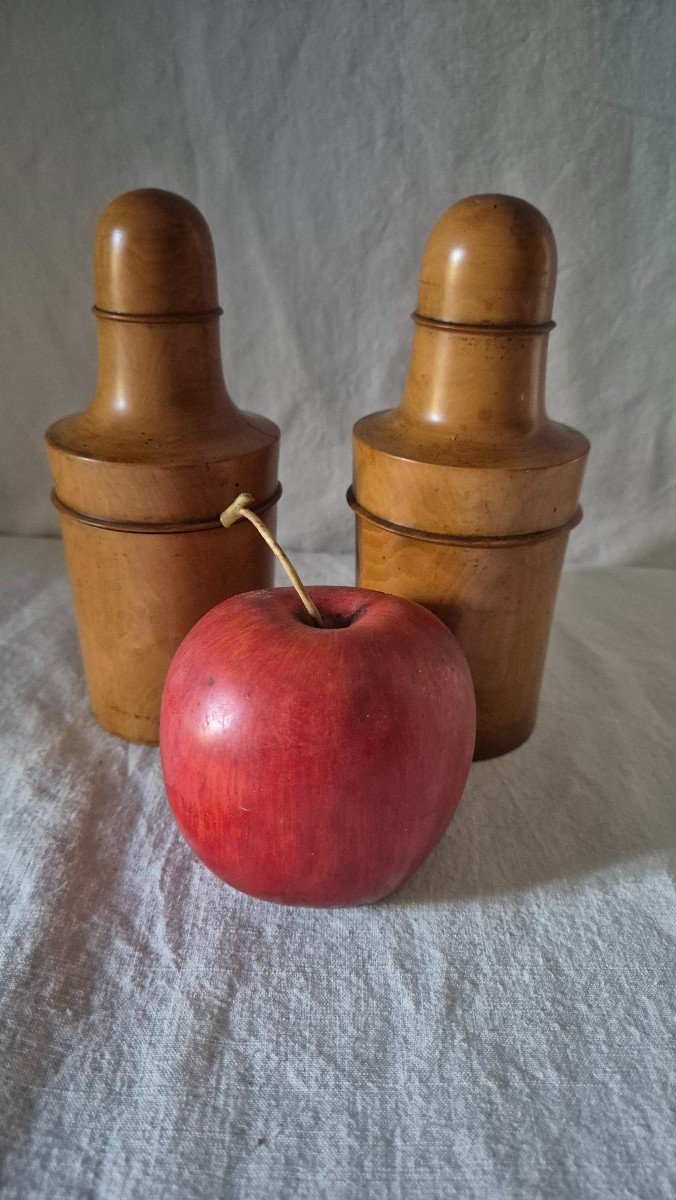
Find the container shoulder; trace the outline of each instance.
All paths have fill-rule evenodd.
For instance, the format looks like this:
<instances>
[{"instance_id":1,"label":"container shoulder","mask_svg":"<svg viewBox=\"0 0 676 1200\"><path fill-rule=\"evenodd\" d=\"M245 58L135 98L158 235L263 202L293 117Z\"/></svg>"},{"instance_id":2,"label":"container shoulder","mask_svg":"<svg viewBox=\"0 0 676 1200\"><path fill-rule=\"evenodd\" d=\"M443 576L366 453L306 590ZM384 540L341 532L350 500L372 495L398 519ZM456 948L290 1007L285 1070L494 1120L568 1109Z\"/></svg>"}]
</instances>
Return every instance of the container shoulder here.
<instances>
[{"instance_id":1,"label":"container shoulder","mask_svg":"<svg viewBox=\"0 0 676 1200\"><path fill-rule=\"evenodd\" d=\"M465 436L461 428L415 421L403 416L398 408L369 414L356 423L353 432L355 444L376 453L405 461L423 463L441 467L512 470L531 470L562 465L588 456L589 440L577 430L545 417L531 428L515 428L506 436L502 428L499 439L491 440L490 431L480 440Z\"/></svg>"},{"instance_id":2,"label":"container shoulder","mask_svg":"<svg viewBox=\"0 0 676 1200\"><path fill-rule=\"evenodd\" d=\"M273 446L279 441L280 431L273 421L257 414L232 409L205 426L202 416L192 429L190 420L183 415L179 425L169 421L160 425L149 421L146 428L126 429L122 421L117 428L92 420L89 409L63 418L48 427L45 438L48 449L76 458L92 459L103 462L173 466L177 467L246 456Z\"/></svg>"}]
</instances>

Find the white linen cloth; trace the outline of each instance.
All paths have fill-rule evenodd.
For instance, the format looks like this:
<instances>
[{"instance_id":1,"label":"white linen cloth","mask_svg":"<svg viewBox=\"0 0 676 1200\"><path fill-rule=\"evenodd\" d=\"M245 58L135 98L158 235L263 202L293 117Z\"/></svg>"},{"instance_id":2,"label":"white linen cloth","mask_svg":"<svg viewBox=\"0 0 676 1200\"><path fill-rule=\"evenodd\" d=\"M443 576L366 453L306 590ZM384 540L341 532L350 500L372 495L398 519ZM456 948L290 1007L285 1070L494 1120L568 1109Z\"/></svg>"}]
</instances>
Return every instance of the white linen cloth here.
<instances>
[{"instance_id":1,"label":"white linen cloth","mask_svg":"<svg viewBox=\"0 0 676 1200\"><path fill-rule=\"evenodd\" d=\"M224 1197L275 1200L378 1200L665 1197L674 1195L674 947L674 639L676 575L659 569L577 570L563 576L537 729L529 744L508 757L474 765L460 810L441 844L411 881L380 905L353 910L294 910L256 902L232 891L202 868L179 836L165 801L157 750L129 745L102 732L89 713L58 541L4 539L0 582L0 784L1 1188L2 1200L156 1200ZM299 554L296 561L307 582L351 582L351 559Z\"/></svg>"}]
</instances>

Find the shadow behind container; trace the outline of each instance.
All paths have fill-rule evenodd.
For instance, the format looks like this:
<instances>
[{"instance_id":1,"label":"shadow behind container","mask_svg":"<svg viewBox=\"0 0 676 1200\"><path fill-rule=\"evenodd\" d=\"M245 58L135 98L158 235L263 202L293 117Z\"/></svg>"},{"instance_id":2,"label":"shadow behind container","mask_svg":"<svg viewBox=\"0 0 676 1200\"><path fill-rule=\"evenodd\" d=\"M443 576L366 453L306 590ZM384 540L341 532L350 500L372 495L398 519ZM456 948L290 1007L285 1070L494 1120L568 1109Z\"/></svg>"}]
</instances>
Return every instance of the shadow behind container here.
<instances>
[{"instance_id":1,"label":"shadow behind container","mask_svg":"<svg viewBox=\"0 0 676 1200\"><path fill-rule=\"evenodd\" d=\"M195 207L181 197L153 188L118 196L102 213L95 237L95 300L99 353L98 387L88 409L52 424L45 437L90 699L96 717L107 730L133 741L156 743L162 689L169 662L185 634L209 609L235 593L272 585L274 563L268 549L246 521L224 530L217 517L239 492L248 491L260 501L256 506L273 528L280 489L277 479L279 429L268 419L238 410L228 395L222 372L218 326L219 313L214 252L208 225Z\"/></svg>"}]
</instances>

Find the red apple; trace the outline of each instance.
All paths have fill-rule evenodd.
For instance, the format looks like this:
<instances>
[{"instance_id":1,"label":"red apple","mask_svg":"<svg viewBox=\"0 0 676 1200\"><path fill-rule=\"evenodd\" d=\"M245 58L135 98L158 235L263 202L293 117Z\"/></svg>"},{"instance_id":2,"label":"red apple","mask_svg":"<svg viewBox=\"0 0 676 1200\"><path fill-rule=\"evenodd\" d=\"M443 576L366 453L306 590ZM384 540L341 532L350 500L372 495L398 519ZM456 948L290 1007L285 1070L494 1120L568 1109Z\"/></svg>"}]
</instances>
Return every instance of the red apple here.
<instances>
[{"instance_id":1,"label":"red apple","mask_svg":"<svg viewBox=\"0 0 676 1200\"><path fill-rule=\"evenodd\" d=\"M327 627L315 627L292 588L238 594L210 611L188 634L172 660L163 695L160 730L161 760L169 801L180 830L199 858L230 885L257 898L295 905L334 906L365 904L389 894L419 866L448 826L466 782L475 740L475 700L468 667L457 641L440 620L419 605L390 595L345 587L308 589Z\"/></svg>"}]
</instances>

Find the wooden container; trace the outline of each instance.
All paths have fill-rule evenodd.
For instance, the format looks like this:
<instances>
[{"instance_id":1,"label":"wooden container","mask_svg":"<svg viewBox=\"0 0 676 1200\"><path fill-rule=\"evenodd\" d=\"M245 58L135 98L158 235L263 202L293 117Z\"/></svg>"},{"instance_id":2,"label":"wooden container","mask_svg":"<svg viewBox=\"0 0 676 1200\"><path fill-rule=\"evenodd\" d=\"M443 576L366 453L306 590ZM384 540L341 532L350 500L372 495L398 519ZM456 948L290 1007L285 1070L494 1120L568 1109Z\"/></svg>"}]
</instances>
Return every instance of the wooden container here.
<instances>
[{"instance_id":1,"label":"wooden container","mask_svg":"<svg viewBox=\"0 0 676 1200\"><path fill-rule=\"evenodd\" d=\"M358 586L391 592L418 601L437 613L456 634L468 658L477 697L477 758L491 757L516 748L533 730L555 596L569 532L581 518L578 496L589 447L585 436L548 418L544 406L545 364L556 276L556 245L548 222L534 207L510 196L486 195L468 198L451 207L433 227L423 258L409 370L400 407L361 418L354 428L354 483L347 496L357 516Z\"/></svg>"},{"instance_id":2,"label":"wooden container","mask_svg":"<svg viewBox=\"0 0 676 1200\"><path fill-rule=\"evenodd\" d=\"M247 521L226 530L219 524L219 513L243 490L261 499L257 507L273 525L280 489L277 479L279 430L270 420L237 409L227 393L222 374L218 325L219 310L213 245L207 224L193 204L168 192L148 188L120 196L103 211L95 236L95 312L98 333L99 369L97 389L89 408L50 426L46 440L90 698L95 715L105 728L132 741L156 743L162 687L171 657L188 630L211 607L235 593L272 585L273 561L268 549Z\"/></svg>"}]
</instances>

